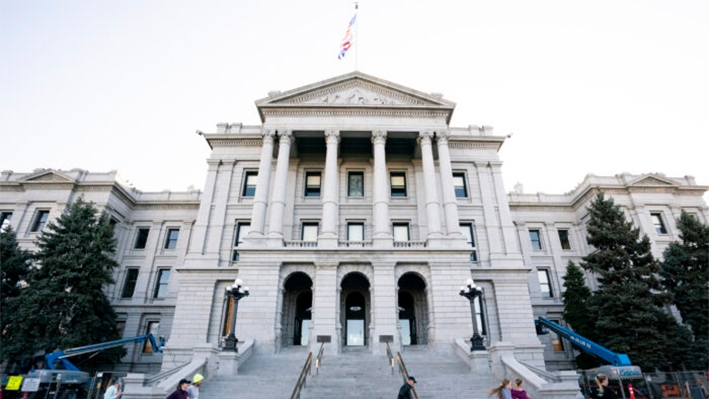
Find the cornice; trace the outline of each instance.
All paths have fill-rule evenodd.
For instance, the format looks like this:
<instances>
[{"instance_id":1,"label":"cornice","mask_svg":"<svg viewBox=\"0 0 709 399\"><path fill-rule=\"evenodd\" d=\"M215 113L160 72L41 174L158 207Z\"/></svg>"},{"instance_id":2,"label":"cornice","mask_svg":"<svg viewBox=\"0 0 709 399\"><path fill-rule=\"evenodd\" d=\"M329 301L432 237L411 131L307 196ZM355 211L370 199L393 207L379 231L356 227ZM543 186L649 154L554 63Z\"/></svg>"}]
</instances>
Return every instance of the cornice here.
<instances>
[{"instance_id":1,"label":"cornice","mask_svg":"<svg viewBox=\"0 0 709 399\"><path fill-rule=\"evenodd\" d=\"M134 209L137 210L199 210L200 204L198 200L193 203L181 203L171 204L162 202L154 203L139 203L135 205Z\"/></svg>"},{"instance_id":2,"label":"cornice","mask_svg":"<svg viewBox=\"0 0 709 399\"><path fill-rule=\"evenodd\" d=\"M259 148L262 144L262 140L237 139L209 139L210 145L213 147L222 147L259 146Z\"/></svg>"},{"instance_id":3,"label":"cornice","mask_svg":"<svg viewBox=\"0 0 709 399\"><path fill-rule=\"evenodd\" d=\"M262 109L264 116L275 117L286 117L309 116L325 117L342 116L361 116L365 117L380 116L391 117L398 116L402 116L414 118L423 118L440 117L447 118L450 112L446 110L429 109L423 107L419 108L412 106L389 106L384 109L374 106L342 107L311 105L307 107L293 107L273 109Z\"/></svg>"}]
</instances>

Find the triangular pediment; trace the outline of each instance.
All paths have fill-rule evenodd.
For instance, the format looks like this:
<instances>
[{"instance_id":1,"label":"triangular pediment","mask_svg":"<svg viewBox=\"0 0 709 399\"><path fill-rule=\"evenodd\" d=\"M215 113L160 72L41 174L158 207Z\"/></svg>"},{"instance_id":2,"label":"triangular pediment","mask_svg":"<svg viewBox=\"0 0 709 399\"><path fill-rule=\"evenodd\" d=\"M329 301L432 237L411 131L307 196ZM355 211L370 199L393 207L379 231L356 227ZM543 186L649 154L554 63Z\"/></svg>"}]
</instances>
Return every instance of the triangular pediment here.
<instances>
[{"instance_id":1,"label":"triangular pediment","mask_svg":"<svg viewBox=\"0 0 709 399\"><path fill-rule=\"evenodd\" d=\"M631 186L674 186L678 185L677 183L668 179L662 177L650 175L647 175L640 178L631 184Z\"/></svg>"},{"instance_id":2,"label":"triangular pediment","mask_svg":"<svg viewBox=\"0 0 709 399\"><path fill-rule=\"evenodd\" d=\"M36 183L34 182L43 183L49 182L56 183L73 183L74 179L60 172L53 170L43 170L32 174L20 180L21 183Z\"/></svg>"},{"instance_id":3,"label":"triangular pediment","mask_svg":"<svg viewBox=\"0 0 709 399\"><path fill-rule=\"evenodd\" d=\"M269 92L269 97L255 101L263 120L265 112L276 109L322 110L323 108L346 109L366 108L371 109L423 109L441 111L452 113L456 103L443 99L442 95L425 93L359 72L351 73L298 88L285 92Z\"/></svg>"}]
</instances>

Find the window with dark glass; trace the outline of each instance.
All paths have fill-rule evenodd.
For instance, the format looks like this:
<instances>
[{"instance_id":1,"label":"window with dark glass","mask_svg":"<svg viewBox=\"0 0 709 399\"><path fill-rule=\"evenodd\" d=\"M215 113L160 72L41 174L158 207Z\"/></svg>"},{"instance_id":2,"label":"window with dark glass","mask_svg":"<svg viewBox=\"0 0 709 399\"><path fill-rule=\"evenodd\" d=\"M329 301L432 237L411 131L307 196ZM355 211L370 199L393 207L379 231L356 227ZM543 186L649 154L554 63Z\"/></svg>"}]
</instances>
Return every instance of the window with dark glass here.
<instances>
[{"instance_id":1,"label":"window with dark glass","mask_svg":"<svg viewBox=\"0 0 709 399\"><path fill-rule=\"evenodd\" d=\"M155 338L159 337L158 333L159 333L159 321L148 321L146 328L146 334L152 334ZM151 344L150 340L146 340L143 347L143 353L149 354L150 353L154 353L154 349Z\"/></svg>"},{"instance_id":2,"label":"window with dark glass","mask_svg":"<svg viewBox=\"0 0 709 399\"><path fill-rule=\"evenodd\" d=\"M258 174L254 171L250 171L245 173L244 183L242 195L244 197L254 197L256 188Z\"/></svg>"},{"instance_id":3,"label":"window with dark glass","mask_svg":"<svg viewBox=\"0 0 709 399\"><path fill-rule=\"evenodd\" d=\"M393 223L393 234L395 242L403 242L410 241L409 228L409 223Z\"/></svg>"},{"instance_id":4,"label":"window with dark glass","mask_svg":"<svg viewBox=\"0 0 709 399\"><path fill-rule=\"evenodd\" d=\"M540 288L541 292L543 298L552 298L553 296L552 288L551 288L549 276L549 270L543 269L545 270L538 270L538 276L540 284Z\"/></svg>"},{"instance_id":5,"label":"window with dark glass","mask_svg":"<svg viewBox=\"0 0 709 399\"><path fill-rule=\"evenodd\" d=\"M138 228L136 239L134 246L134 249L145 249L146 247L150 229L148 228Z\"/></svg>"},{"instance_id":6,"label":"window with dark glass","mask_svg":"<svg viewBox=\"0 0 709 399\"><path fill-rule=\"evenodd\" d=\"M466 183L465 182L465 173L453 173L453 180L455 191L455 195L459 198L463 198L468 196Z\"/></svg>"},{"instance_id":7,"label":"window with dark glass","mask_svg":"<svg viewBox=\"0 0 709 399\"><path fill-rule=\"evenodd\" d=\"M12 212L1 212L0 215L0 229L5 230L10 224L10 222L12 218Z\"/></svg>"},{"instance_id":8,"label":"window with dark glass","mask_svg":"<svg viewBox=\"0 0 709 399\"><path fill-rule=\"evenodd\" d=\"M485 336L487 335L485 319L484 314L484 309L482 296L478 296L474 301L475 313L476 321L481 335Z\"/></svg>"},{"instance_id":9,"label":"window with dark glass","mask_svg":"<svg viewBox=\"0 0 709 399\"><path fill-rule=\"evenodd\" d=\"M364 197L363 178L363 172L348 172L348 196L353 197Z\"/></svg>"},{"instance_id":10,"label":"window with dark glass","mask_svg":"<svg viewBox=\"0 0 709 399\"><path fill-rule=\"evenodd\" d=\"M170 273L170 269L160 269L157 276L157 280L153 297L156 298L165 298L167 294L168 290L169 281Z\"/></svg>"},{"instance_id":11,"label":"window with dark glass","mask_svg":"<svg viewBox=\"0 0 709 399\"><path fill-rule=\"evenodd\" d=\"M542 250L542 246L540 230L529 230L530 240L531 240L532 248L535 250Z\"/></svg>"},{"instance_id":12,"label":"window with dark glass","mask_svg":"<svg viewBox=\"0 0 709 399\"><path fill-rule=\"evenodd\" d=\"M49 210L38 210L36 214L30 230L30 232L36 232L41 231L44 227L48 219L49 214Z\"/></svg>"},{"instance_id":13,"label":"window with dark glass","mask_svg":"<svg viewBox=\"0 0 709 399\"><path fill-rule=\"evenodd\" d=\"M236 228L236 232L232 257L232 261L239 261L239 255L237 251L237 247L240 246L243 241L243 237L244 237L249 233L250 229L250 222L238 222Z\"/></svg>"},{"instance_id":14,"label":"window with dark glass","mask_svg":"<svg viewBox=\"0 0 709 399\"><path fill-rule=\"evenodd\" d=\"M660 213L652 213L651 215L653 223L655 229L658 234L667 234L667 230L664 223L662 216Z\"/></svg>"},{"instance_id":15,"label":"window with dark glass","mask_svg":"<svg viewBox=\"0 0 709 399\"><path fill-rule=\"evenodd\" d=\"M127 270L121 297L124 298L132 298L136 285L138 277L139 270L135 268L131 268Z\"/></svg>"},{"instance_id":16,"label":"window with dark glass","mask_svg":"<svg viewBox=\"0 0 709 399\"><path fill-rule=\"evenodd\" d=\"M569 237L569 231L567 230L558 230L558 233L560 242L562 249L566 250L570 250L571 248Z\"/></svg>"},{"instance_id":17,"label":"window with dark glass","mask_svg":"<svg viewBox=\"0 0 709 399\"><path fill-rule=\"evenodd\" d=\"M312 242L317 241L318 231L318 223L309 222L307 223L303 223L302 227L302 231L301 240L304 241L308 241Z\"/></svg>"},{"instance_id":18,"label":"window with dark glass","mask_svg":"<svg viewBox=\"0 0 709 399\"><path fill-rule=\"evenodd\" d=\"M168 229L164 248L167 249L176 249L179 233L179 229Z\"/></svg>"},{"instance_id":19,"label":"window with dark glass","mask_svg":"<svg viewBox=\"0 0 709 399\"><path fill-rule=\"evenodd\" d=\"M477 262L478 260L476 246L474 231L474 223L463 223L459 226L464 237L466 237L468 245L472 247L472 251L470 257L470 262Z\"/></svg>"},{"instance_id":20,"label":"window with dark glass","mask_svg":"<svg viewBox=\"0 0 709 399\"><path fill-rule=\"evenodd\" d=\"M406 197L407 195L405 172L391 172L390 176L391 192L391 197Z\"/></svg>"},{"instance_id":21,"label":"window with dark glass","mask_svg":"<svg viewBox=\"0 0 709 399\"><path fill-rule=\"evenodd\" d=\"M321 190L321 172L306 172L305 197L319 197Z\"/></svg>"},{"instance_id":22,"label":"window with dark glass","mask_svg":"<svg viewBox=\"0 0 709 399\"><path fill-rule=\"evenodd\" d=\"M552 331L550 331L551 343L552 341L552 347L555 352L562 352L564 351L564 347L562 337ZM550 319L551 322L561 325L561 321L557 319Z\"/></svg>"}]
</instances>

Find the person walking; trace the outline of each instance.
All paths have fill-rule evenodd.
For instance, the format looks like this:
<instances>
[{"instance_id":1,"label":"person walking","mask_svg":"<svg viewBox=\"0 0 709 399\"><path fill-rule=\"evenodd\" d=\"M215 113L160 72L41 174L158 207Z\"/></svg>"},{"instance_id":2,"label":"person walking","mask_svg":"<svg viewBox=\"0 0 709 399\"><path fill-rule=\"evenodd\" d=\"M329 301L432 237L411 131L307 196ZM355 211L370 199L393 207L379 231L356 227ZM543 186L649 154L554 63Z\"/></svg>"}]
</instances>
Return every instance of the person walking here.
<instances>
[{"instance_id":1,"label":"person walking","mask_svg":"<svg viewBox=\"0 0 709 399\"><path fill-rule=\"evenodd\" d=\"M523 387L523 383L524 383L522 379L517 378L514 382L514 387L511 391L511 395L512 399L530 399L530 398Z\"/></svg>"},{"instance_id":2,"label":"person walking","mask_svg":"<svg viewBox=\"0 0 709 399\"><path fill-rule=\"evenodd\" d=\"M105 392L103 398L106 399L115 399L119 398L122 394L122 390L118 390L121 383L121 378L116 378L118 379L114 380L107 390Z\"/></svg>"},{"instance_id":3,"label":"person walking","mask_svg":"<svg viewBox=\"0 0 709 399\"><path fill-rule=\"evenodd\" d=\"M409 376L406 382L400 389L398 394L397 399L413 399L413 394L412 389L415 383L416 383L416 380L413 376Z\"/></svg>"},{"instance_id":4,"label":"person walking","mask_svg":"<svg viewBox=\"0 0 709 399\"><path fill-rule=\"evenodd\" d=\"M192 383L187 389L187 392L189 396L189 399L199 399L199 388L203 383L204 377L200 374L195 374L193 378Z\"/></svg>"},{"instance_id":5,"label":"person walking","mask_svg":"<svg viewBox=\"0 0 709 399\"><path fill-rule=\"evenodd\" d=\"M503 379L499 386L495 387L488 393L488 397L495 395L497 395L498 399L512 399L511 392L511 381L508 379Z\"/></svg>"},{"instance_id":6,"label":"person walking","mask_svg":"<svg viewBox=\"0 0 709 399\"><path fill-rule=\"evenodd\" d=\"M177 389L167 396L165 399L189 399L188 395L187 390L191 383L188 379L181 379L177 385Z\"/></svg>"},{"instance_id":7,"label":"person walking","mask_svg":"<svg viewBox=\"0 0 709 399\"><path fill-rule=\"evenodd\" d=\"M609 381L607 376L603 374L598 374L595 378L595 380L597 387L593 387L591 390L590 398L595 399L617 399L617 396L613 390L608 387Z\"/></svg>"}]
</instances>

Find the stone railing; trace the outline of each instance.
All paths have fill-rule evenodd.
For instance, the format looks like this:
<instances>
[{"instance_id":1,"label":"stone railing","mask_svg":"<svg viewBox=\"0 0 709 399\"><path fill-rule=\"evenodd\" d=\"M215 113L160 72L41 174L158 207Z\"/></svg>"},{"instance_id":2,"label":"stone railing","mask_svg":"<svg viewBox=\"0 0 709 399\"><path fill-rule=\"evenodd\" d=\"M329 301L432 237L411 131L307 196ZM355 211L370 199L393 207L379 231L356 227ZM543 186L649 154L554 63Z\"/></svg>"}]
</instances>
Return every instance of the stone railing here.
<instances>
[{"instance_id":1,"label":"stone railing","mask_svg":"<svg viewBox=\"0 0 709 399\"><path fill-rule=\"evenodd\" d=\"M372 248L373 246L373 242L371 241L338 241L338 247L341 248Z\"/></svg>"},{"instance_id":2,"label":"stone railing","mask_svg":"<svg viewBox=\"0 0 709 399\"><path fill-rule=\"evenodd\" d=\"M319 246L318 245L317 241L307 241L297 240L294 240L290 241L284 241L284 246L287 248L316 248Z\"/></svg>"},{"instance_id":3,"label":"stone railing","mask_svg":"<svg viewBox=\"0 0 709 399\"><path fill-rule=\"evenodd\" d=\"M394 241L393 243L393 247L396 248L405 248L409 249L414 248L425 248L426 246L426 241Z\"/></svg>"}]
</instances>

